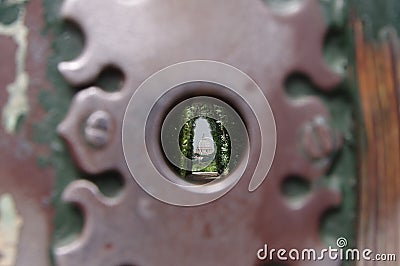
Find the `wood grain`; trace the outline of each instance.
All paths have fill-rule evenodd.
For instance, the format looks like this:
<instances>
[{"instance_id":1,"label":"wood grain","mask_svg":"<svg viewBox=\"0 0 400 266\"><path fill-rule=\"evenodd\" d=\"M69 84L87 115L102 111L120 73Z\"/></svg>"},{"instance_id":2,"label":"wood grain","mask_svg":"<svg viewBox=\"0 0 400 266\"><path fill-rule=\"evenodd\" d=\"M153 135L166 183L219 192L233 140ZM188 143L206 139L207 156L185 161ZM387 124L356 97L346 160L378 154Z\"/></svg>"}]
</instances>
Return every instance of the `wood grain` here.
<instances>
[{"instance_id":1,"label":"wood grain","mask_svg":"<svg viewBox=\"0 0 400 266\"><path fill-rule=\"evenodd\" d=\"M358 249L371 249L375 253L399 253L400 247L400 159L399 95L400 67L398 39L394 31L388 29L379 43L365 41L364 36L363 24L358 21L354 23L355 39L355 52L358 84L360 100L362 133L360 134L359 147L360 166L359 181L358 235ZM381 263L360 261L357 265L381 265ZM380 262L386 265L392 265L387 262Z\"/></svg>"}]
</instances>

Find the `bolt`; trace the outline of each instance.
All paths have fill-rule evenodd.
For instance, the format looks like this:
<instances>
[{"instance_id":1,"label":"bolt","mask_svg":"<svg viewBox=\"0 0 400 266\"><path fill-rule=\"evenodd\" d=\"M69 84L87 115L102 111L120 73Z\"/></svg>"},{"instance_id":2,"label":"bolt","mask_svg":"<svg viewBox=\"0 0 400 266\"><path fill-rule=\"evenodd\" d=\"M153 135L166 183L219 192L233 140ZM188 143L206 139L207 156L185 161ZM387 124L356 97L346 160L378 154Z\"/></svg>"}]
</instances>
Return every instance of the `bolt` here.
<instances>
[{"instance_id":1,"label":"bolt","mask_svg":"<svg viewBox=\"0 0 400 266\"><path fill-rule=\"evenodd\" d=\"M328 157L338 150L341 145L342 140L339 134L338 134L331 128L326 119L326 118L319 116L314 119L303 127L301 137L301 145L303 150L308 157L314 160L318 160L323 159Z\"/></svg>"},{"instance_id":2,"label":"bolt","mask_svg":"<svg viewBox=\"0 0 400 266\"><path fill-rule=\"evenodd\" d=\"M84 136L86 141L91 145L96 148L102 148L108 143L110 138L111 124L111 116L105 111L100 110L92 113L87 119L84 128Z\"/></svg>"}]
</instances>

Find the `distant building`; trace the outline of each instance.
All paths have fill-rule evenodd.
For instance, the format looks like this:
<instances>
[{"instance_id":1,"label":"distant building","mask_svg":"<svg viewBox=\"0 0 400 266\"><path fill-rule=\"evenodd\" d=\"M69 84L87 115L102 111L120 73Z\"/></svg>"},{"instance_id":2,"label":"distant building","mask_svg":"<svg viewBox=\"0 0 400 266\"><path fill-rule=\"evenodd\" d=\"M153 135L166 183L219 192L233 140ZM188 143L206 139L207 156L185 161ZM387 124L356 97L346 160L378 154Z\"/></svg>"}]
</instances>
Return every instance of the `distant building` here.
<instances>
[{"instance_id":1,"label":"distant building","mask_svg":"<svg viewBox=\"0 0 400 266\"><path fill-rule=\"evenodd\" d=\"M195 150L195 153L201 156L205 156L213 154L215 150L214 146L214 142L212 138L206 137L205 137L203 133L203 136L199 142L198 141L197 146Z\"/></svg>"}]
</instances>

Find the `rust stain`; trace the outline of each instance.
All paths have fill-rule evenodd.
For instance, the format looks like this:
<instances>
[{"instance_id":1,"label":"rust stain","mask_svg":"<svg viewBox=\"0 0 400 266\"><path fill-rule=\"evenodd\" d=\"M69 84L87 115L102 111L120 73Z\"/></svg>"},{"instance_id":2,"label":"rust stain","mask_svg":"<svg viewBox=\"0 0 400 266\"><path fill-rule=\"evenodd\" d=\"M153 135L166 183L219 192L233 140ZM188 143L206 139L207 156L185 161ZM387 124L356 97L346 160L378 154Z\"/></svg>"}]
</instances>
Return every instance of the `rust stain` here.
<instances>
[{"instance_id":1,"label":"rust stain","mask_svg":"<svg viewBox=\"0 0 400 266\"><path fill-rule=\"evenodd\" d=\"M400 169L400 133L399 118L398 85L400 80L398 46L398 40L393 31L388 31L385 38L379 43L369 43L365 41L363 33L363 25L359 20L354 23L357 76L365 138L365 143L360 143L360 177L358 227L358 248L369 248L377 252L397 252L400 248L399 242L400 234L399 217L400 213L400 184L398 176ZM359 262L358 265L364 265L365 262Z\"/></svg>"},{"instance_id":2,"label":"rust stain","mask_svg":"<svg viewBox=\"0 0 400 266\"><path fill-rule=\"evenodd\" d=\"M26 70L32 78L26 94L31 110L26 114L24 122L15 134L9 134L4 127L0 127L0 194L10 194L18 207L18 212L25 222L21 230L20 239L18 246L18 254L15 265L20 266L24 265L41 266L50 265L49 254L52 225L52 209L50 205L50 200L54 179L54 174L50 168L42 169L37 166L37 158L48 154L48 148L37 144L32 141L33 127L37 122L43 120L43 111L37 102L39 92L49 86L46 80L46 61L48 57L50 41L40 34L43 27L41 1L30 1L25 5L26 11L25 23L29 29L27 39ZM0 83L6 85L9 80L13 78L13 69L6 72L0 72ZM7 93L3 86L0 90L0 106L2 109L7 102ZM15 67L15 58L11 56L0 62L2 66ZM1 37L9 40L7 46L13 47L6 51L16 51L17 47L10 37Z\"/></svg>"}]
</instances>

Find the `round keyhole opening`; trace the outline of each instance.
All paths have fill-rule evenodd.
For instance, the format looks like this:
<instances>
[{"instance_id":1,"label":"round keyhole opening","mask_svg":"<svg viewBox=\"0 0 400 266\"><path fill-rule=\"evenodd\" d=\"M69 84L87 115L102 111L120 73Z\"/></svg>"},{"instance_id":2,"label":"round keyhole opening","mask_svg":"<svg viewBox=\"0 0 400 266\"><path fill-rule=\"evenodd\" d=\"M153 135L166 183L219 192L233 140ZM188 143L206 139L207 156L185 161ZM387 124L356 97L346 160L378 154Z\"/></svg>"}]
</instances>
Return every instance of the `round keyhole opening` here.
<instances>
[{"instance_id":1,"label":"round keyhole opening","mask_svg":"<svg viewBox=\"0 0 400 266\"><path fill-rule=\"evenodd\" d=\"M203 96L197 96L185 100L176 105L168 114L165 119L161 131L161 140L162 150L169 166L178 177L189 183L196 184L206 184L212 181L221 180L228 176L236 167L241 159L248 144L248 140L247 131L240 117L233 108L219 99L213 97Z\"/></svg>"}]
</instances>

